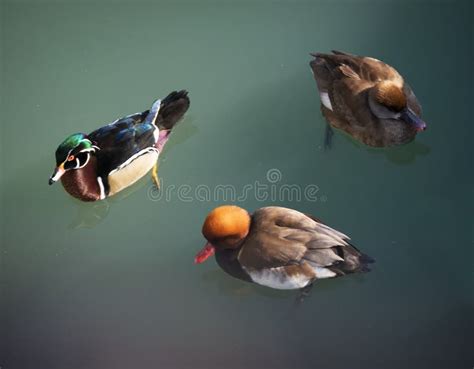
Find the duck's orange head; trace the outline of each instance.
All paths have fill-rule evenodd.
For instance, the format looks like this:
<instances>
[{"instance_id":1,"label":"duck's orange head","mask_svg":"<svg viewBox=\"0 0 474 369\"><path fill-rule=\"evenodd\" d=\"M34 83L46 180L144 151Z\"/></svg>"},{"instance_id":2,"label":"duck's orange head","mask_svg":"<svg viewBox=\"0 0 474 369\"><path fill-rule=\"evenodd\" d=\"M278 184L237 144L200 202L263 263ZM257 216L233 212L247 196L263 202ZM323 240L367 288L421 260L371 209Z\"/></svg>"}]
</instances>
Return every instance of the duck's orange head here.
<instances>
[{"instance_id":1,"label":"duck's orange head","mask_svg":"<svg viewBox=\"0 0 474 369\"><path fill-rule=\"evenodd\" d=\"M214 254L216 248L225 249L230 249L238 247L243 239L247 236L250 228L251 219L249 213L245 210L237 206L225 205L216 208L210 212L206 218L202 228L202 233L208 242L200 252L195 256L195 263L201 263Z\"/></svg>"},{"instance_id":2,"label":"duck's orange head","mask_svg":"<svg viewBox=\"0 0 474 369\"><path fill-rule=\"evenodd\" d=\"M421 131L426 129L426 124L408 105L408 100L406 94L402 86L391 81L383 81L376 84L371 90L369 94L369 105L372 113L380 119L392 119L404 121L417 131Z\"/></svg>"}]
</instances>

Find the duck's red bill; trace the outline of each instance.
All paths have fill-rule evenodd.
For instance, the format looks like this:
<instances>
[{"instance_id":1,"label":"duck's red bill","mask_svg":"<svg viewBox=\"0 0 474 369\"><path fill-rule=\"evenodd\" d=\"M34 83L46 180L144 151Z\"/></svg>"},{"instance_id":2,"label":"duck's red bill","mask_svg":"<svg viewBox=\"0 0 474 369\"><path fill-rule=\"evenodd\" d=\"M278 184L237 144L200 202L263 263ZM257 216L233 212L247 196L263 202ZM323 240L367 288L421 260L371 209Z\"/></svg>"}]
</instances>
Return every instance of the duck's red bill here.
<instances>
[{"instance_id":1,"label":"duck's red bill","mask_svg":"<svg viewBox=\"0 0 474 369\"><path fill-rule=\"evenodd\" d=\"M211 256L215 253L215 248L212 244L208 243L207 243L201 251L200 250L196 256L195 255L194 263L198 264L203 262L205 261Z\"/></svg>"}]
</instances>

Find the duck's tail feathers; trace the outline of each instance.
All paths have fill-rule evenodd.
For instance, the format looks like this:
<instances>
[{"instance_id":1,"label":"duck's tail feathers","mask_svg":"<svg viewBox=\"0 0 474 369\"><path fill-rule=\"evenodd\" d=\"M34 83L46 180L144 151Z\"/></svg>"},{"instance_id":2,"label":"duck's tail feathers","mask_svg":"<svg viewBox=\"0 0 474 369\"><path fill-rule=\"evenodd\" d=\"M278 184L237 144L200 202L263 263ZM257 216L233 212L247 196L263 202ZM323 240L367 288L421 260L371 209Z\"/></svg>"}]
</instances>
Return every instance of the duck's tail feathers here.
<instances>
[{"instance_id":1,"label":"duck's tail feathers","mask_svg":"<svg viewBox=\"0 0 474 369\"><path fill-rule=\"evenodd\" d=\"M327 92L332 84L333 79L331 68L331 64L332 62L330 54L316 53L311 53L309 54L315 58L309 62L312 71L318 87L320 93Z\"/></svg>"},{"instance_id":2,"label":"duck's tail feathers","mask_svg":"<svg viewBox=\"0 0 474 369\"><path fill-rule=\"evenodd\" d=\"M171 130L181 119L184 115L188 109L190 105L190 100L188 96L188 93L185 89L180 91L173 91L166 97L161 101L161 105L156 122L156 124L160 130Z\"/></svg>"},{"instance_id":3,"label":"duck's tail feathers","mask_svg":"<svg viewBox=\"0 0 474 369\"><path fill-rule=\"evenodd\" d=\"M344 240L349 244L346 246L342 246L338 247L339 256L344 260L330 269L338 274L342 275L354 273L365 273L370 271L370 264L374 263L375 259L361 252L353 245L348 242L348 240Z\"/></svg>"}]
</instances>

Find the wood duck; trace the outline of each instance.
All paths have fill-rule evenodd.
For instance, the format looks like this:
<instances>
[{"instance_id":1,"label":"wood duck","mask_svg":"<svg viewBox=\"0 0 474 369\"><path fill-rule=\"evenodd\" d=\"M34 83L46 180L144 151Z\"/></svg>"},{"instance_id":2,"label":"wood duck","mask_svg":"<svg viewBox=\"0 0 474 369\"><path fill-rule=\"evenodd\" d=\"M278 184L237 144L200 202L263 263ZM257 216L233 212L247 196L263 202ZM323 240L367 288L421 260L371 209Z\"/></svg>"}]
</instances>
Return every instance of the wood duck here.
<instances>
[{"instance_id":1,"label":"wood duck","mask_svg":"<svg viewBox=\"0 0 474 369\"><path fill-rule=\"evenodd\" d=\"M158 157L169 137L171 131L188 109L190 104L187 91L172 92L162 100L156 100L150 109L140 113L133 114L117 120L88 134L80 133L72 134L63 141L56 150L56 167L49 181L50 185L60 179L65 189L70 195L83 201L92 201L101 200L113 195L130 186L154 168L154 183L159 184L156 171Z\"/></svg>"},{"instance_id":2,"label":"wood duck","mask_svg":"<svg viewBox=\"0 0 474 369\"><path fill-rule=\"evenodd\" d=\"M319 90L322 112L329 124L326 131L326 147L330 146L330 140L332 136L331 126L342 130L367 145L377 147L382 147L405 144L413 140L418 132L425 130L426 124L421 118L422 108L411 88L394 68L374 58L353 55L334 50L332 54L315 53L311 54L315 59L309 62Z\"/></svg>"},{"instance_id":3,"label":"wood duck","mask_svg":"<svg viewBox=\"0 0 474 369\"><path fill-rule=\"evenodd\" d=\"M203 235L208 242L195 258L195 263L201 263L215 253L217 262L224 271L236 278L276 289L302 289L310 286L319 279L331 278L353 273L369 272L368 264L375 260L361 252L352 245L346 235L324 224L316 218L291 209L280 207L264 207L251 214L238 206L222 206L211 211L205 220L202 230Z\"/></svg>"}]
</instances>

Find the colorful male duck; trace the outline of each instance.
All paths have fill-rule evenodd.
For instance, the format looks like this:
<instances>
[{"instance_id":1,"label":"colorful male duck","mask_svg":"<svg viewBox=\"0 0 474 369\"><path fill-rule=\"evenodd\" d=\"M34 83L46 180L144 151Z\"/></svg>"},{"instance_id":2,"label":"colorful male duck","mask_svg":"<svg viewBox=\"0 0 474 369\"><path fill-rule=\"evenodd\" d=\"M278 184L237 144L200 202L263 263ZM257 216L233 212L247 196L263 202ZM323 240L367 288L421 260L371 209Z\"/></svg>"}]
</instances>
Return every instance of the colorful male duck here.
<instances>
[{"instance_id":1,"label":"colorful male duck","mask_svg":"<svg viewBox=\"0 0 474 369\"><path fill-rule=\"evenodd\" d=\"M422 109L413 91L400 74L392 67L374 58L353 55L333 50L333 54L313 53L315 59L311 61L310 65L320 93L321 107L322 113L331 126L342 130L368 146L382 147L405 144L413 140L418 132L426 129L426 124L421 118ZM326 132L326 146L330 146L332 131L329 125Z\"/></svg>"},{"instance_id":2,"label":"colorful male duck","mask_svg":"<svg viewBox=\"0 0 474 369\"><path fill-rule=\"evenodd\" d=\"M88 134L78 133L70 135L56 150L56 161L57 165L49 181L50 185L60 179L66 191L71 195L83 201L92 201L101 200L113 195L135 183L153 168L155 184L159 185L156 171L158 157L169 137L171 131L175 125L183 116L188 109L190 104L187 91L182 90L178 92L174 91L162 100L156 100L149 110L119 119Z\"/></svg>"},{"instance_id":3,"label":"colorful male duck","mask_svg":"<svg viewBox=\"0 0 474 369\"><path fill-rule=\"evenodd\" d=\"M348 274L365 272L369 271L368 264L374 260L362 253L352 245L346 235L322 223L316 218L291 209L280 207L264 207L251 214L238 206L221 206L210 212L203 225L202 232L208 243L196 256L195 263L201 263L215 253L217 262L224 271L236 278L276 289L301 289L310 287L316 280L336 277Z\"/></svg>"}]
</instances>

